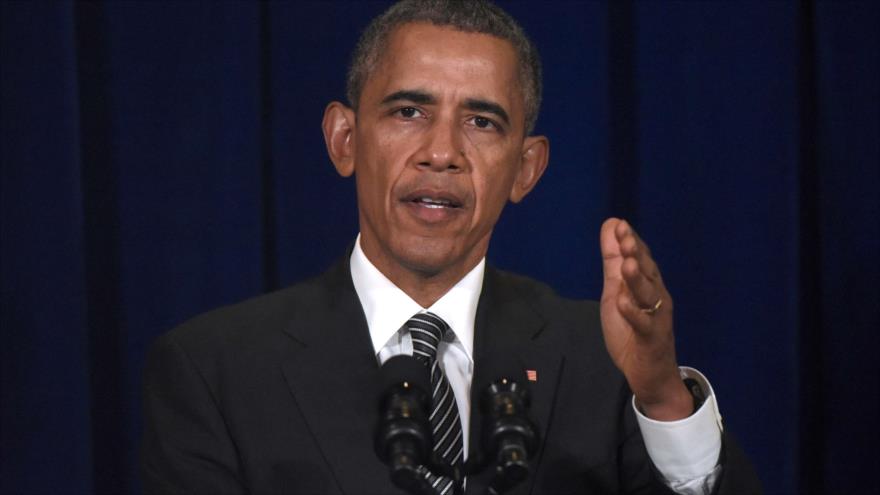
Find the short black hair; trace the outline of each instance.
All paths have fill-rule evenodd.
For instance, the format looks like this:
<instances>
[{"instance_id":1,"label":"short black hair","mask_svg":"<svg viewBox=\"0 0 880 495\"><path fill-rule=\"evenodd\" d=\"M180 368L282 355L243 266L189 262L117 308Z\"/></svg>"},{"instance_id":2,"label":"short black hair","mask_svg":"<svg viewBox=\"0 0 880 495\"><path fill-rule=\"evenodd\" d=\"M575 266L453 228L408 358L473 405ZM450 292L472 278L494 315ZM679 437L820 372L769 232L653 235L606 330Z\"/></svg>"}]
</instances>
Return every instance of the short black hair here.
<instances>
[{"instance_id":1,"label":"short black hair","mask_svg":"<svg viewBox=\"0 0 880 495\"><path fill-rule=\"evenodd\" d=\"M537 50L516 21L501 8L486 0L402 0L371 21L361 36L353 54L347 77L347 97L350 105L357 110L361 93L367 79L378 63L387 45L389 36L396 28L409 23L424 22L468 32L487 34L503 39L511 43L518 55L519 77L524 98L526 135L530 134L534 129L541 103L542 73L540 58Z\"/></svg>"}]
</instances>

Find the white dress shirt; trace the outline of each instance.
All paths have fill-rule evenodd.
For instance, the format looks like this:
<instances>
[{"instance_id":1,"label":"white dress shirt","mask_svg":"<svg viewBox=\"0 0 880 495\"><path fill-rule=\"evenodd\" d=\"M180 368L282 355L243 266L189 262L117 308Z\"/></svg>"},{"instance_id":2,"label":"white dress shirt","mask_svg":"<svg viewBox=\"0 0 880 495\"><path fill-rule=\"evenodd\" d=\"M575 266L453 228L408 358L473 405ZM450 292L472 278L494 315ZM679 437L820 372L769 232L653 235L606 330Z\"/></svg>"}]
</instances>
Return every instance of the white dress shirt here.
<instances>
[{"instance_id":1,"label":"white dress shirt","mask_svg":"<svg viewBox=\"0 0 880 495\"><path fill-rule=\"evenodd\" d=\"M462 424L464 455L468 452L470 408L470 389L474 368L473 356L474 322L485 270L485 258L429 308L423 308L382 274L367 258L361 248L359 235L349 261L352 280L364 312L375 352L380 365L397 354L412 354L412 340L404 325L415 313L429 311L446 321L454 333L447 336L438 348L438 358L454 393ZM693 415L678 421L666 422L652 420L639 412L633 398L633 405L648 454L670 488L680 494L709 494L720 472L719 458L721 447L721 420L714 393L706 378L693 368L681 367L681 376L695 379L703 389L707 399Z\"/></svg>"}]
</instances>

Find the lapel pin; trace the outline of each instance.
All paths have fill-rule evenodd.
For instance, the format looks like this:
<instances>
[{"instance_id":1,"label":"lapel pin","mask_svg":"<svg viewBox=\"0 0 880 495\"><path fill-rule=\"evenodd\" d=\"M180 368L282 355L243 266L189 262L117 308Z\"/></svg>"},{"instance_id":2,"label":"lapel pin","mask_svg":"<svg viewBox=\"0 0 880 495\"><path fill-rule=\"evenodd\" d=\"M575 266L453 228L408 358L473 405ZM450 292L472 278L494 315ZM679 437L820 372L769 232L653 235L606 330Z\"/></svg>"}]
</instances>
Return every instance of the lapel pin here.
<instances>
[{"instance_id":1,"label":"lapel pin","mask_svg":"<svg viewBox=\"0 0 880 495\"><path fill-rule=\"evenodd\" d=\"M527 377L528 381L535 382L537 382L537 370L527 369L526 372Z\"/></svg>"}]
</instances>

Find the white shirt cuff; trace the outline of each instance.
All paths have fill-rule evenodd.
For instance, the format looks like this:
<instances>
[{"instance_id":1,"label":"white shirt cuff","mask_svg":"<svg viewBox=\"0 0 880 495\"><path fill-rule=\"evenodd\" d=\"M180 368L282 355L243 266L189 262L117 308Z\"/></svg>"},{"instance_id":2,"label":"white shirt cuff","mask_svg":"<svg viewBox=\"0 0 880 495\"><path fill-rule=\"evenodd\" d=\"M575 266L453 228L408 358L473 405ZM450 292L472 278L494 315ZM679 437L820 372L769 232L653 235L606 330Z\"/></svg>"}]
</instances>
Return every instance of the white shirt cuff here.
<instances>
[{"instance_id":1,"label":"white shirt cuff","mask_svg":"<svg viewBox=\"0 0 880 495\"><path fill-rule=\"evenodd\" d=\"M656 467L671 486L708 477L714 478L718 471L716 467L721 453L721 434L723 427L714 392L705 377L697 370L687 367L680 367L681 379L688 378L695 379L704 392L706 399L702 406L689 417L675 421L658 421L650 419L641 413L636 406L634 397L632 402L648 454Z\"/></svg>"}]
</instances>

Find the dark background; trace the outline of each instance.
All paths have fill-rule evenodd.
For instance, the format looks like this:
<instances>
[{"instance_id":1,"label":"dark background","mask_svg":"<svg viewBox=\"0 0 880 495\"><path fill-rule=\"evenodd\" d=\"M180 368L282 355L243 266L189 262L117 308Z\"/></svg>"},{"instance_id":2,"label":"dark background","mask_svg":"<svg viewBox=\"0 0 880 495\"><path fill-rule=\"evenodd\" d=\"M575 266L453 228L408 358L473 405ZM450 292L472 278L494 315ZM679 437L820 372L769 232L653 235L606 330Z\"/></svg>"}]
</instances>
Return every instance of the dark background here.
<instances>
[{"instance_id":1,"label":"dark background","mask_svg":"<svg viewBox=\"0 0 880 495\"><path fill-rule=\"evenodd\" d=\"M878 45L878 4L874 2L505 3L538 45L545 63L545 101L537 129L552 140L551 164L542 182L524 204L510 207L496 230L489 261L549 282L565 295L596 298L602 286L597 232L604 217L615 214L630 219L650 243L676 301L679 362L701 368L712 380L727 427L739 437L770 493L865 493L878 491L878 238ZM2 297L0 489L3 493L137 493L141 371L145 349L154 337L199 312L268 291L318 273L341 254L357 233L353 180L338 179L325 153L319 125L325 103L342 97L346 60L360 30L386 3L3 2L0 32L2 199Z\"/></svg>"}]
</instances>

